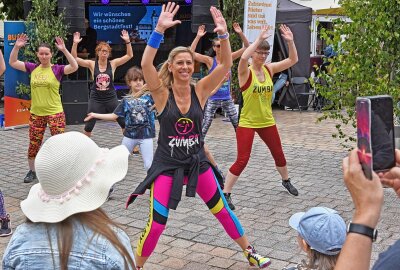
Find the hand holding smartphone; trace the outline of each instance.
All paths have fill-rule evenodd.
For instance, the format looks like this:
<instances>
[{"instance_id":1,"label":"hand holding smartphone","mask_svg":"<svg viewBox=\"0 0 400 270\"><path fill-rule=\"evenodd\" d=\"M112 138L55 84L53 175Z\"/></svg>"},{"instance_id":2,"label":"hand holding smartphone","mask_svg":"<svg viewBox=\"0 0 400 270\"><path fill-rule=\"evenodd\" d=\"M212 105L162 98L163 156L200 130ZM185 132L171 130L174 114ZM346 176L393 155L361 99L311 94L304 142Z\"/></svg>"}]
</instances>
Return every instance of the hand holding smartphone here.
<instances>
[{"instance_id":1,"label":"hand holding smartphone","mask_svg":"<svg viewBox=\"0 0 400 270\"><path fill-rule=\"evenodd\" d=\"M386 171L395 166L395 151L394 136L393 113L393 101L391 97L387 95L378 96L360 97L356 99L357 125L357 142L359 159L365 175L368 179L372 179L372 170L376 172L381 172Z\"/></svg>"}]
</instances>

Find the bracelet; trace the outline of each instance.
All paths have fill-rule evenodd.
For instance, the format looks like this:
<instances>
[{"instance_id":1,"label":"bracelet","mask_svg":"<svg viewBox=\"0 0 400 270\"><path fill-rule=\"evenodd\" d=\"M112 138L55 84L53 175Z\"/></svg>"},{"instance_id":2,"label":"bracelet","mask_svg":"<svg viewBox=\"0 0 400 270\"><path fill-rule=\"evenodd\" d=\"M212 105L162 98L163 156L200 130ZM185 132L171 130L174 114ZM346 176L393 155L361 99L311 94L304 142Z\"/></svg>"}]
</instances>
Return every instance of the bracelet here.
<instances>
[{"instance_id":1,"label":"bracelet","mask_svg":"<svg viewBox=\"0 0 400 270\"><path fill-rule=\"evenodd\" d=\"M227 31L225 34L221 35L218 34L218 39L223 40L225 40L229 38L229 34Z\"/></svg>"},{"instance_id":2,"label":"bracelet","mask_svg":"<svg viewBox=\"0 0 400 270\"><path fill-rule=\"evenodd\" d=\"M147 43L147 45L153 48L158 49L164 36L164 35L160 33L157 31L153 31Z\"/></svg>"},{"instance_id":3,"label":"bracelet","mask_svg":"<svg viewBox=\"0 0 400 270\"><path fill-rule=\"evenodd\" d=\"M127 45L127 44L131 44L130 40L129 42L124 43Z\"/></svg>"}]
</instances>

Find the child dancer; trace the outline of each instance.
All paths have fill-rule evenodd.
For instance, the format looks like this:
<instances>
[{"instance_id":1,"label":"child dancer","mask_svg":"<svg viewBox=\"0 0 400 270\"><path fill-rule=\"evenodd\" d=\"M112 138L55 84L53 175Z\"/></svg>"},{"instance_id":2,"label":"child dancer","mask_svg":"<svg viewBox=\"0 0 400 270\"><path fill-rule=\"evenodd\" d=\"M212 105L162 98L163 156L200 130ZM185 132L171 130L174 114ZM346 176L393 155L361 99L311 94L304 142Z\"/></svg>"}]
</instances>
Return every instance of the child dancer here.
<instances>
[{"instance_id":1,"label":"child dancer","mask_svg":"<svg viewBox=\"0 0 400 270\"><path fill-rule=\"evenodd\" d=\"M155 129L154 102L151 96L143 90L144 80L142 71L137 67L132 67L127 72L125 78L126 83L130 88L130 92L128 96L124 97L122 101L112 113L108 114L102 114L90 112L84 121L88 121L94 118L104 120L114 121L119 117L124 117L126 126L123 135L122 145L125 145L131 154L135 146L139 145L142 156L146 172L151 166L153 158L153 139L155 136Z\"/></svg>"},{"instance_id":2,"label":"child dancer","mask_svg":"<svg viewBox=\"0 0 400 270\"><path fill-rule=\"evenodd\" d=\"M300 247L307 255L307 260L303 260L295 267L285 268L282 270L332 270L334 269L341 250L346 238L346 225L343 219L335 210L325 207L314 207L305 212L300 212L293 215L292 216L289 221L289 225L298 232L297 240Z\"/></svg>"}]
</instances>

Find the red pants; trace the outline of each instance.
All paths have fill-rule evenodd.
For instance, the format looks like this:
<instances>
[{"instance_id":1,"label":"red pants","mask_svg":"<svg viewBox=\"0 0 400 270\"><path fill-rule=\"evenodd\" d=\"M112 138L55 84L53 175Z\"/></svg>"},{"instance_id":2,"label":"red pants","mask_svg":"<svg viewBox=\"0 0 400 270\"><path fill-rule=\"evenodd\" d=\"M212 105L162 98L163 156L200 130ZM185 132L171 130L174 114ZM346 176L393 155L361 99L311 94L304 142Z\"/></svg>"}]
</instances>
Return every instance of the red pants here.
<instances>
[{"instance_id":1,"label":"red pants","mask_svg":"<svg viewBox=\"0 0 400 270\"><path fill-rule=\"evenodd\" d=\"M66 124L65 120L65 116L64 112L63 112L52 115L44 116L39 116L31 114L29 122L29 138L30 140L28 152L28 158L33 159L35 158L41 146L43 139L44 134L47 126L48 125L50 129L50 132L52 136L57 134L64 133Z\"/></svg>"},{"instance_id":2,"label":"red pants","mask_svg":"<svg viewBox=\"0 0 400 270\"><path fill-rule=\"evenodd\" d=\"M263 128L252 128L238 127L236 131L237 145L237 158L234 164L230 167L229 171L234 175L239 176L245 168L250 158L251 151L255 133L256 132L265 143L269 149L275 161L275 165L278 167L282 167L286 166L286 160L283 151L278 131L276 125L271 126Z\"/></svg>"}]
</instances>

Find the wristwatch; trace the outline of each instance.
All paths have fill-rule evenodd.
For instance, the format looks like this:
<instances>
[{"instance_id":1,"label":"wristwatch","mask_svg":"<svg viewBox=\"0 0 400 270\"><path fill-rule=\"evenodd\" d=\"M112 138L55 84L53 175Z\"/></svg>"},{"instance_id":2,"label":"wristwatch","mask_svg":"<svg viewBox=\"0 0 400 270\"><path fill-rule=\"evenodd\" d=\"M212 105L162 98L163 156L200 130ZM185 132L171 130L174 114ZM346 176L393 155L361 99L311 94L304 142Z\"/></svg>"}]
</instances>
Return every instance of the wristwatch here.
<instances>
[{"instance_id":1,"label":"wristwatch","mask_svg":"<svg viewBox=\"0 0 400 270\"><path fill-rule=\"evenodd\" d=\"M372 242L375 242L377 238L378 234L378 233L377 229L374 229L368 226L360 224L358 224L350 222L347 227L347 233L355 233L364 235L370 237L372 240Z\"/></svg>"}]
</instances>

